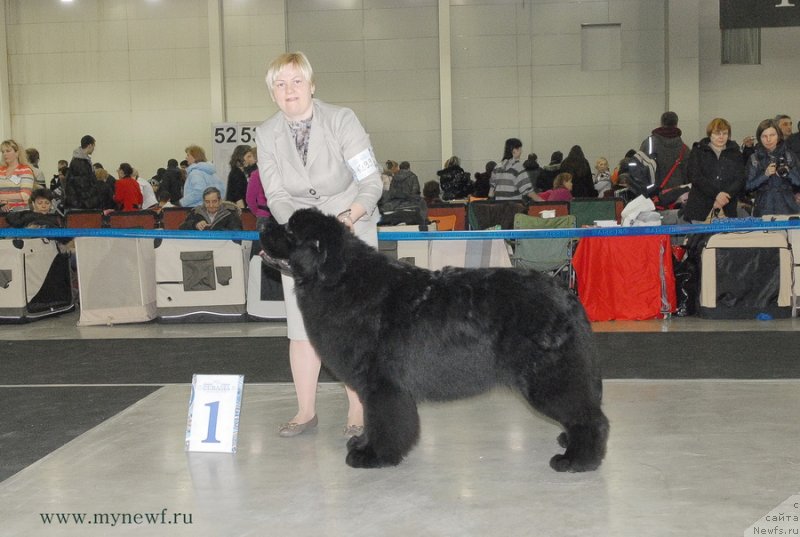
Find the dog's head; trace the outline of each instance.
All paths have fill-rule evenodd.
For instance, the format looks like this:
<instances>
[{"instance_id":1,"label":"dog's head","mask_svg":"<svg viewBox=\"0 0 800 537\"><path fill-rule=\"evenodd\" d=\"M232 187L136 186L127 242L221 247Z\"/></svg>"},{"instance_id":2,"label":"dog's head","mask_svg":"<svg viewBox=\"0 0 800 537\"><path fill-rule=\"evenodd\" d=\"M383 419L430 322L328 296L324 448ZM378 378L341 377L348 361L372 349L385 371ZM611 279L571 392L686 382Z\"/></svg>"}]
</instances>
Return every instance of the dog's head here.
<instances>
[{"instance_id":1,"label":"dog's head","mask_svg":"<svg viewBox=\"0 0 800 537\"><path fill-rule=\"evenodd\" d=\"M270 223L260 236L264 252L262 256L266 262L284 272L288 270L298 283L313 281L332 283L338 280L344 270L343 248L348 232L347 228L334 217L326 215L316 209L301 209L294 213L286 226Z\"/></svg>"}]
</instances>

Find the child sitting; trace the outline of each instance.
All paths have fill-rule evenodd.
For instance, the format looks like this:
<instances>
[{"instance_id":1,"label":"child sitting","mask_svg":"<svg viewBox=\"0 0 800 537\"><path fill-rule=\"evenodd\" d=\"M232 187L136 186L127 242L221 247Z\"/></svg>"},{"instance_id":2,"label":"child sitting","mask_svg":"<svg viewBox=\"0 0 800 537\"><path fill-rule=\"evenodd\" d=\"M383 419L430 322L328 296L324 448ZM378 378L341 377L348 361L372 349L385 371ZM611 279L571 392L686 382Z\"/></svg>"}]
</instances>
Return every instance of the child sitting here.
<instances>
[{"instance_id":1,"label":"child sitting","mask_svg":"<svg viewBox=\"0 0 800 537\"><path fill-rule=\"evenodd\" d=\"M573 179L571 174L566 172L561 172L554 178L553 189L532 195L536 201L571 201L573 197L571 192L573 187L572 181Z\"/></svg>"}]
</instances>

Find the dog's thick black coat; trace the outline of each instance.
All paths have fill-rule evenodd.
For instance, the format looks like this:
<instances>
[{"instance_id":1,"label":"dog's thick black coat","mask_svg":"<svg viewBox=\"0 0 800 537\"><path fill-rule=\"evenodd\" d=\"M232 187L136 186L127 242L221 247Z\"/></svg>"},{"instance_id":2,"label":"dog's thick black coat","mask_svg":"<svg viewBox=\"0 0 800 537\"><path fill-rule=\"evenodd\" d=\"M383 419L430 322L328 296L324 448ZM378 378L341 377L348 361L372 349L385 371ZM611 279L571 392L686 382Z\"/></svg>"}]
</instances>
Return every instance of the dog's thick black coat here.
<instances>
[{"instance_id":1,"label":"dog's thick black coat","mask_svg":"<svg viewBox=\"0 0 800 537\"><path fill-rule=\"evenodd\" d=\"M445 401L479 394L497 385L506 385L520 392L532 407L560 423L565 431L557 438L566 453L554 455L549 464L557 471L583 471L596 469L604 457L609 425L601 409L602 388L590 326L578 300L554 279L534 272L502 268L426 270L392 260L361 241L336 219L311 208L297 211L285 227L274 224L260 236L267 258L288 263L296 283L296 295L310 341L330 372L356 391L364 404L365 433L348 441L347 464L354 467L379 467L398 464L417 442L420 430L417 403L424 400Z\"/></svg>"}]
</instances>

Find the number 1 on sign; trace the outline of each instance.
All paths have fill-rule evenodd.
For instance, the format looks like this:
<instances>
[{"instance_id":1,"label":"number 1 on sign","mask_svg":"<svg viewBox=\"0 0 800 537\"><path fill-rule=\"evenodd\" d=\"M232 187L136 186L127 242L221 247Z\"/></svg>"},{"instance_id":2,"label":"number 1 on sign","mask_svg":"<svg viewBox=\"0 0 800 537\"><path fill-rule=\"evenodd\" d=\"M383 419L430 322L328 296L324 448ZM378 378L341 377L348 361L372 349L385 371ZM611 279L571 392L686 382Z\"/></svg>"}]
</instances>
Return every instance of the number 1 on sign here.
<instances>
[{"instance_id":1,"label":"number 1 on sign","mask_svg":"<svg viewBox=\"0 0 800 537\"><path fill-rule=\"evenodd\" d=\"M216 432L219 408L219 400L211 403L208 403L204 406L209 407L210 413L207 434L206 438L201 443L220 443L216 436Z\"/></svg>"}]
</instances>

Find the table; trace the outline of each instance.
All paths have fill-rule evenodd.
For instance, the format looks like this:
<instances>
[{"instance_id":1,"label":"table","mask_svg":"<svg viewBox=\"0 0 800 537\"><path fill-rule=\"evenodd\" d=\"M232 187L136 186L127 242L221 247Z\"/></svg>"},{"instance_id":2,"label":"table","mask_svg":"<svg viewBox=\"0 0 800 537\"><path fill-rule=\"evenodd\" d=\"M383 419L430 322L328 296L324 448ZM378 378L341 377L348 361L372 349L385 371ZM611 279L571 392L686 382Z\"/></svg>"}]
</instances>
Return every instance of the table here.
<instances>
[{"instance_id":1,"label":"table","mask_svg":"<svg viewBox=\"0 0 800 537\"><path fill-rule=\"evenodd\" d=\"M670 237L666 235L645 235L647 236L597 237L580 239L573 258L573 265L576 271L578 294L590 321L623 320L638 320L662 318L676 310L676 297Z\"/></svg>"}]
</instances>

